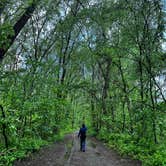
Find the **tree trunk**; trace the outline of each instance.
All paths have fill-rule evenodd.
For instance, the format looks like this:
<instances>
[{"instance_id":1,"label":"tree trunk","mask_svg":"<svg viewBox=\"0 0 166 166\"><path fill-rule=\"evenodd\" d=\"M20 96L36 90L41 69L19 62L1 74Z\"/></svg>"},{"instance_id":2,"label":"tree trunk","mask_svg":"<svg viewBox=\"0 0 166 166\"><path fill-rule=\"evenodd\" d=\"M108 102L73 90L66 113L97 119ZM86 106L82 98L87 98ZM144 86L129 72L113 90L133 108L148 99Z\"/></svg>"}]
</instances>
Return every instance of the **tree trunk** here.
<instances>
[{"instance_id":1,"label":"tree trunk","mask_svg":"<svg viewBox=\"0 0 166 166\"><path fill-rule=\"evenodd\" d=\"M123 132L125 131L126 121L125 108L125 102L123 101L122 103L123 115L122 129L122 133Z\"/></svg>"},{"instance_id":2,"label":"tree trunk","mask_svg":"<svg viewBox=\"0 0 166 166\"><path fill-rule=\"evenodd\" d=\"M9 145L8 144L8 138L6 132L7 127L5 122L2 122L2 133L4 138L5 144L6 149L8 149ZM0 105L1 113L2 111L2 116L3 120L6 120L5 111L4 113L3 107L4 106Z\"/></svg>"},{"instance_id":3,"label":"tree trunk","mask_svg":"<svg viewBox=\"0 0 166 166\"><path fill-rule=\"evenodd\" d=\"M4 57L4 56L10 47L11 46L18 35L23 28L24 26L31 17L31 16L33 13L35 9L37 3L35 2L33 2L26 10L22 16L20 18L15 24L13 27L14 33L13 35L8 35L7 38L6 42L4 43L4 47L1 47L0 50L0 61L2 61Z\"/></svg>"},{"instance_id":4,"label":"tree trunk","mask_svg":"<svg viewBox=\"0 0 166 166\"><path fill-rule=\"evenodd\" d=\"M128 95L128 86L126 81L124 77L124 73L123 72L120 57L119 59L119 64L117 65L119 69L120 73L122 79L123 87L122 89L124 93L125 101L123 102L126 102L129 115L130 123L130 132L133 133L133 122L132 113L130 99Z\"/></svg>"},{"instance_id":5,"label":"tree trunk","mask_svg":"<svg viewBox=\"0 0 166 166\"><path fill-rule=\"evenodd\" d=\"M142 50L140 46L140 56L139 65L140 79L140 91L141 101L140 108L142 113L141 117L142 115L141 120L142 130L140 134L140 138L141 138L145 135L143 134L146 133L146 128L145 119L146 117L144 113L144 104L143 106L144 102L144 90L143 77L143 73L142 58L141 60L142 54Z\"/></svg>"}]
</instances>

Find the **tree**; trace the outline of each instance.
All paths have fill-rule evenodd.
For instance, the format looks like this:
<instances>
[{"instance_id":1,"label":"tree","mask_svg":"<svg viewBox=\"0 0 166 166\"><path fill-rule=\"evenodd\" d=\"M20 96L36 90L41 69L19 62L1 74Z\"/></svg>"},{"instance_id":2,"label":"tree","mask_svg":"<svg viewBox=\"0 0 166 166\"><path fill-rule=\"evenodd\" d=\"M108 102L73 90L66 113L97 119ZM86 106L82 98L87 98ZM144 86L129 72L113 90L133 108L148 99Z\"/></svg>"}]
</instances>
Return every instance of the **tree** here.
<instances>
[{"instance_id":1,"label":"tree","mask_svg":"<svg viewBox=\"0 0 166 166\"><path fill-rule=\"evenodd\" d=\"M34 11L37 4L37 2L38 1L34 0L27 8L23 14L12 27L13 29L13 33L9 34L8 33L6 39L7 37L7 39L0 48L0 60L2 61L3 58L5 54L13 43L16 38L24 26L32 15Z\"/></svg>"}]
</instances>

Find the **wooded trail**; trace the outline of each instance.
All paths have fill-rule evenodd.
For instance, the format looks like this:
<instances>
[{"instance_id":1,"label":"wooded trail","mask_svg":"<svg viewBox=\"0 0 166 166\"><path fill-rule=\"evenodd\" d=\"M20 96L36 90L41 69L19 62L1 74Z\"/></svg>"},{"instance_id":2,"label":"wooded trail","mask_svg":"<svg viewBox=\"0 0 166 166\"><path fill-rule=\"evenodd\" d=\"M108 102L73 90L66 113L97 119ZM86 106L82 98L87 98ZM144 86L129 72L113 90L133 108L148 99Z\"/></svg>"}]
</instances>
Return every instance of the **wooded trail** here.
<instances>
[{"instance_id":1,"label":"wooded trail","mask_svg":"<svg viewBox=\"0 0 166 166\"><path fill-rule=\"evenodd\" d=\"M103 143L99 141L94 138L88 138L87 141L86 152L80 152L79 149L79 139L77 138L77 134L72 134L74 135L67 135L64 139L64 140L51 146L44 148L37 153L34 154L28 158L25 159L21 161L16 161L14 165L15 166L139 166L142 164L138 161L135 161L128 158L123 158L114 151L107 148Z\"/></svg>"},{"instance_id":2,"label":"wooded trail","mask_svg":"<svg viewBox=\"0 0 166 166\"><path fill-rule=\"evenodd\" d=\"M39 166L67 165L80 166L127 165L140 165L139 161L134 161L130 159L125 159L107 147L114 147L119 153L141 161L143 166L166 166L166 0L42 0L0 0L0 166L9 166L13 165L18 166L30 165ZM76 135L68 135L60 142L62 134L69 133L74 129L80 128L83 123L87 126L89 132L95 134L101 142L91 138L87 138L87 148L85 153L79 152L79 140ZM108 142L106 146L103 142Z\"/></svg>"}]
</instances>

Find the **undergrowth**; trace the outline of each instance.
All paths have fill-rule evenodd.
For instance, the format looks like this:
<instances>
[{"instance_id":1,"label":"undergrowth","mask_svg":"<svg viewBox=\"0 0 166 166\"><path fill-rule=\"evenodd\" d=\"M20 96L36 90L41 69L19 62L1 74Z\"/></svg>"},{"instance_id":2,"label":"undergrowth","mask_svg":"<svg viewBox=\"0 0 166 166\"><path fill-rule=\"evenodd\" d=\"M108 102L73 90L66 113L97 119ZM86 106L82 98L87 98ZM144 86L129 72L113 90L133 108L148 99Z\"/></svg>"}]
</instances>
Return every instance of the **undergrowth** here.
<instances>
[{"instance_id":1,"label":"undergrowth","mask_svg":"<svg viewBox=\"0 0 166 166\"><path fill-rule=\"evenodd\" d=\"M12 166L14 161L18 159L22 159L27 157L31 155L33 153L38 151L44 146L46 146L55 142L59 141L63 139L65 134L70 132L72 131L63 131L58 134L53 136L46 140L45 140L38 138L24 138L20 139L18 143L14 145L9 147L8 149L0 148L0 166Z\"/></svg>"},{"instance_id":2,"label":"undergrowth","mask_svg":"<svg viewBox=\"0 0 166 166\"><path fill-rule=\"evenodd\" d=\"M139 140L139 141L128 134L119 134L115 133L105 134L106 133L101 131L97 137L99 139L107 143L107 145L111 148L118 150L121 155L124 156L129 156L135 159L142 161L142 165L145 166L166 166L166 148L165 150L166 145L164 144L155 144L149 143L145 140L143 139Z\"/></svg>"}]
</instances>

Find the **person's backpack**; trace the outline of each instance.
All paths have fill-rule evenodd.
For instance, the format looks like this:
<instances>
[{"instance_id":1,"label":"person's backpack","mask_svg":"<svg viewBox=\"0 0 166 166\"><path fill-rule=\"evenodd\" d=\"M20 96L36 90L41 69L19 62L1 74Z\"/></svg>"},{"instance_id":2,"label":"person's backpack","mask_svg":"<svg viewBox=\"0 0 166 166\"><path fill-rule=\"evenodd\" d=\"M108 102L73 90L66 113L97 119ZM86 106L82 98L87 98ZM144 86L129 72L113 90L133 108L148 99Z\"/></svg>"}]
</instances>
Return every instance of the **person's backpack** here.
<instances>
[{"instance_id":1,"label":"person's backpack","mask_svg":"<svg viewBox=\"0 0 166 166\"><path fill-rule=\"evenodd\" d=\"M86 128L81 128L81 138L86 138Z\"/></svg>"}]
</instances>

